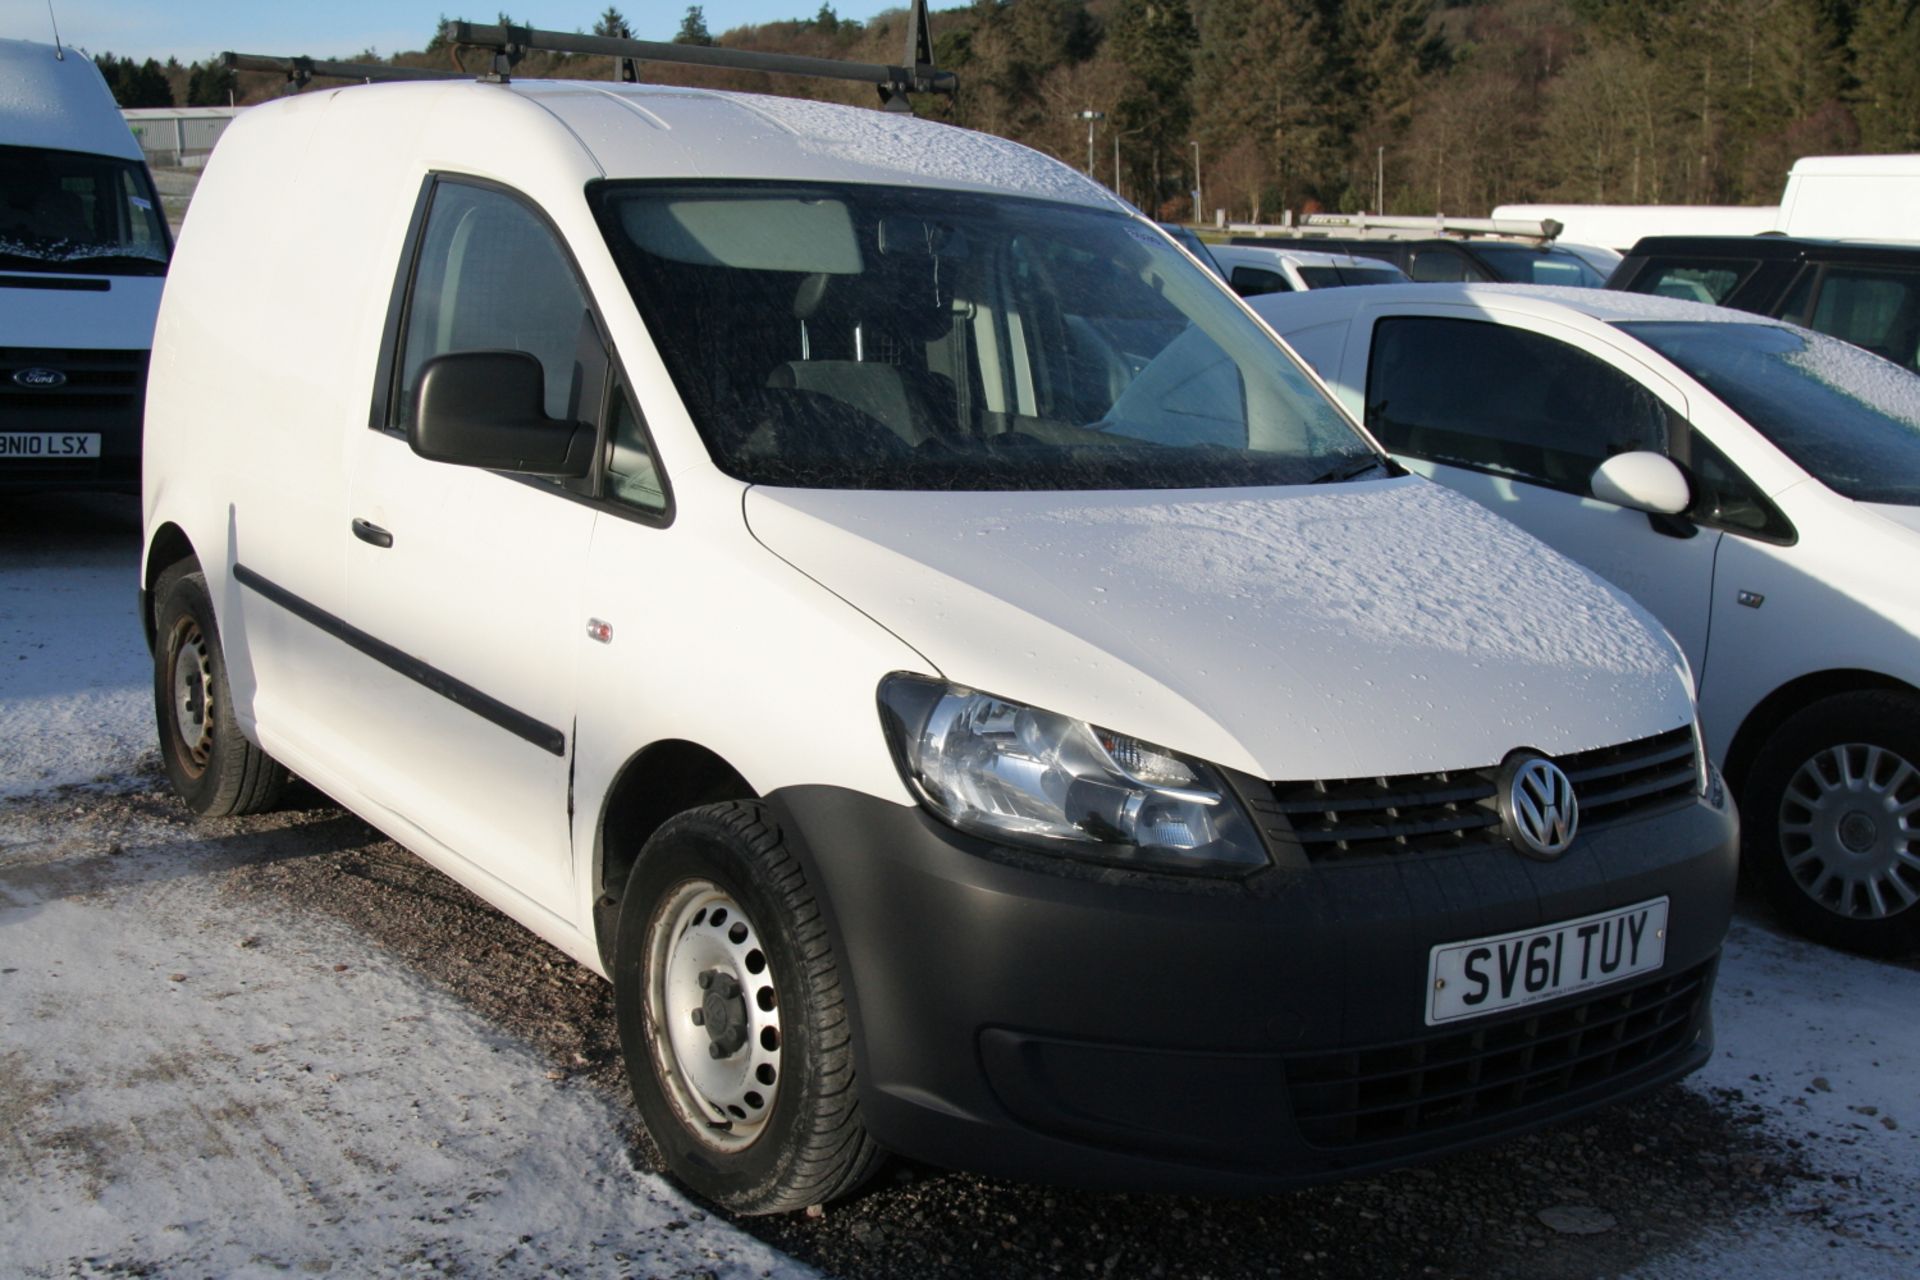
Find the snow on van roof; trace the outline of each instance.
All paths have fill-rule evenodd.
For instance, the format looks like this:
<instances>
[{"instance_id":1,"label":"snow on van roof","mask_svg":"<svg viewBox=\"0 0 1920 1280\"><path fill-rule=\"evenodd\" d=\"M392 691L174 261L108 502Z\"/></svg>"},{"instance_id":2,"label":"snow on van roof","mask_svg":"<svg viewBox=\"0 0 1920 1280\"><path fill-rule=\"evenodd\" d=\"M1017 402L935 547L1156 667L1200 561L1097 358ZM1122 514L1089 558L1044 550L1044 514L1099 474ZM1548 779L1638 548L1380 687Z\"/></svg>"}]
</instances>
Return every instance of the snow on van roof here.
<instances>
[{"instance_id":1,"label":"snow on van roof","mask_svg":"<svg viewBox=\"0 0 1920 1280\"><path fill-rule=\"evenodd\" d=\"M571 81L515 81L511 89L545 108L580 137L608 177L739 177L930 185L1004 192L1131 212L1113 193L1053 158L1005 139L907 115L808 100L667 86ZM491 86L472 85L466 91L495 92ZM609 118L610 107L626 118Z\"/></svg>"},{"instance_id":2,"label":"snow on van roof","mask_svg":"<svg viewBox=\"0 0 1920 1280\"><path fill-rule=\"evenodd\" d=\"M144 157L92 58L73 49L57 50L53 45L0 38L0 144L75 151L139 160Z\"/></svg>"}]
</instances>

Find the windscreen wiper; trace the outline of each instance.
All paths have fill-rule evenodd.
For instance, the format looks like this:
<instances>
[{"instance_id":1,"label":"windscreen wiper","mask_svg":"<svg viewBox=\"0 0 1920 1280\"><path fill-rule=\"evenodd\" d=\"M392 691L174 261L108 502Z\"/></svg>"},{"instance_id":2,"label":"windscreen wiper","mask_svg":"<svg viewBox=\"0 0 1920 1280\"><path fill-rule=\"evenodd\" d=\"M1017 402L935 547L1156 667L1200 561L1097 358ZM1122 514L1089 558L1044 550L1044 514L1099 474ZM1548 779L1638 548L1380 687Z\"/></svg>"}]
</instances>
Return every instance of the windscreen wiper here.
<instances>
[{"instance_id":1,"label":"windscreen wiper","mask_svg":"<svg viewBox=\"0 0 1920 1280\"><path fill-rule=\"evenodd\" d=\"M1368 454L1361 458L1348 461L1314 478L1311 484L1336 483L1356 478L1375 468L1380 468L1390 477L1400 473L1393 463L1378 455Z\"/></svg>"}]
</instances>

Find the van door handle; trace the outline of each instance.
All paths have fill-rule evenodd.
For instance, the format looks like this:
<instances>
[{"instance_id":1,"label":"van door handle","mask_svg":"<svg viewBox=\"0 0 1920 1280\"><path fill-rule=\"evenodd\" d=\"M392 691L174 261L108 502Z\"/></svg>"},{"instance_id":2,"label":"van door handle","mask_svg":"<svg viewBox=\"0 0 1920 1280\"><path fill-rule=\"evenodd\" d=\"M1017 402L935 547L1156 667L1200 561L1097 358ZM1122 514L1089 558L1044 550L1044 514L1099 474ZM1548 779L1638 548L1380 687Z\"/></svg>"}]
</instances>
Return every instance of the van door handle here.
<instances>
[{"instance_id":1,"label":"van door handle","mask_svg":"<svg viewBox=\"0 0 1920 1280\"><path fill-rule=\"evenodd\" d=\"M351 523L352 533L362 541L380 548L390 548L393 543L393 536L388 530L359 518L354 518Z\"/></svg>"}]
</instances>

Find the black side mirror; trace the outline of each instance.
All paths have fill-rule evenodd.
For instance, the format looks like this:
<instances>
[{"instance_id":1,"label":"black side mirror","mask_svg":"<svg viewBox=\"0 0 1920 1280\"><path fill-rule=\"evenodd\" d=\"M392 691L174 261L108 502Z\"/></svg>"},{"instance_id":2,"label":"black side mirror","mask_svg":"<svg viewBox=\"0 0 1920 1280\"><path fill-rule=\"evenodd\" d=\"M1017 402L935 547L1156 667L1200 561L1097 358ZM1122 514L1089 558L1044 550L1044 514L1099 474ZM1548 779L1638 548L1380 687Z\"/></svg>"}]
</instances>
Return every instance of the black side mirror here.
<instances>
[{"instance_id":1,"label":"black side mirror","mask_svg":"<svg viewBox=\"0 0 1920 1280\"><path fill-rule=\"evenodd\" d=\"M413 451L428 460L524 474L574 478L589 472L596 440L592 426L548 418L545 413L544 371L537 357L523 351L487 350L449 353L432 358L421 367L408 439Z\"/></svg>"}]
</instances>

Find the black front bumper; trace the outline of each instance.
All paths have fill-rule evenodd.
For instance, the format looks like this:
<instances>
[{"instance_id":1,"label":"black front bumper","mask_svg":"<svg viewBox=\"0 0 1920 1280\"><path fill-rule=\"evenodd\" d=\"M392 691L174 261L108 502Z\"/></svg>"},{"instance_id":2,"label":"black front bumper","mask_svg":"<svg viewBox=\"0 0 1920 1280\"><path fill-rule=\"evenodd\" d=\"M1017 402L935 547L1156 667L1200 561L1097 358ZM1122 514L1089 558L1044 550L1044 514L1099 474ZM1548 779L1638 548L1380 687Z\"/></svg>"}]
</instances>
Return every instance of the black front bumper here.
<instances>
[{"instance_id":1,"label":"black front bumper","mask_svg":"<svg viewBox=\"0 0 1920 1280\"><path fill-rule=\"evenodd\" d=\"M997 848L953 831L920 810L833 788L804 787L769 797L819 891L850 991L864 1120L875 1139L903 1155L995 1175L1115 1188L1254 1190L1299 1184L1440 1155L1645 1090L1699 1068L1712 1052L1709 996L1734 894L1736 825L1730 809L1700 804L1582 836L1558 862L1533 862L1501 849L1271 870L1243 884L1201 884L1107 872ZM1430 947L1568 920L1663 896L1670 900L1666 963L1655 975L1437 1029L1424 1025Z\"/></svg>"},{"instance_id":2,"label":"black front bumper","mask_svg":"<svg viewBox=\"0 0 1920 1280\"><path fill-rule=\"evenodd\" d=\"M15 438L0 442L0 492L83 490L136 493L140 491L144 401L150 352L143 350L85 350L0 347L0 435ZM98 457L64 456L78 438L99 436ZM15 375L30 375L37 371L51 371L60 377L59 385L22 385Z\"/></svg>"}]
</instances>

